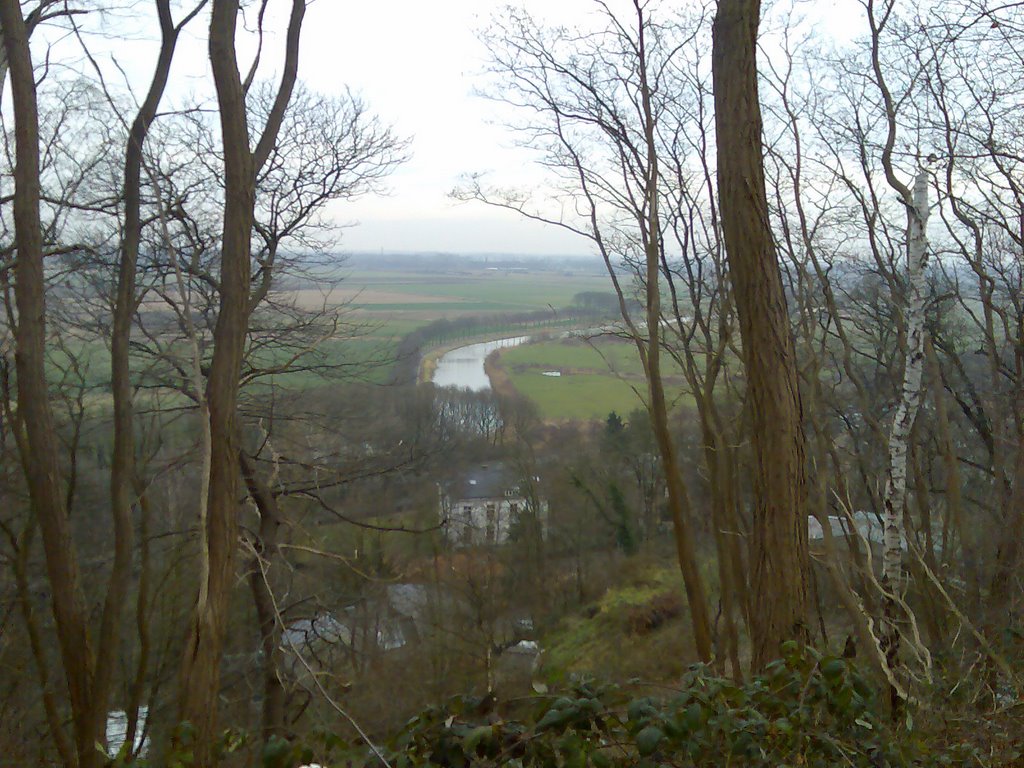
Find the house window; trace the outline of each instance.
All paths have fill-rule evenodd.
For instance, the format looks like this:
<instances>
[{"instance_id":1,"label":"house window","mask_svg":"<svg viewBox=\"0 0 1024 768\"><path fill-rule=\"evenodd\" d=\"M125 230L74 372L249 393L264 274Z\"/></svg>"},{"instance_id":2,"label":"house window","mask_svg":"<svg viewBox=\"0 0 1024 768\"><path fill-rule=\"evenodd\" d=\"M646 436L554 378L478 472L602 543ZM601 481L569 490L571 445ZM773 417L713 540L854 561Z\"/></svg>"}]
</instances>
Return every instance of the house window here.
<instances>
[{"instance_id":1,"label":"house window","mask_svg":"<svg viewBox=\"0 0 1024 768\"><path fill-rule=\"evenodd\" d=\"M463 516L461 532L463 545L467 545L472 543L472 508L469 504L462 507Z\"/></svg>"},{"instance_id":2,"label":"house window","mask_svg":"<svg viewBox=\"0 0 1024 768\"><path fill-rule=\"evenodd\" d=\"M486 505L486 541L489 543L494 543L496 530L497 514L496 506L493 502Z\"/></svg>"}]
</instances>

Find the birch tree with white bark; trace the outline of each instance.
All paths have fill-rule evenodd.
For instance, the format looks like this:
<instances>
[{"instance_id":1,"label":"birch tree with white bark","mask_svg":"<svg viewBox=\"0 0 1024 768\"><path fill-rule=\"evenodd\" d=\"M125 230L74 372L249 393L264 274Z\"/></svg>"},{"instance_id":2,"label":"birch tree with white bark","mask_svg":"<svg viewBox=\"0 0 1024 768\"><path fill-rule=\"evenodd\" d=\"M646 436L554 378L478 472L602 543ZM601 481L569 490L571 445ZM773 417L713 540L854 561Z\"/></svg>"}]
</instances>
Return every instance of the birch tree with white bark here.
<instances>
[{"instance_id":1,"label":"birch tree with white bark","mask_svg":"<svg viewBox=\"0 0 1024 768\"><path fill-rule=\"evenodd\" d=\"M894 7L892 3L884 4L878 16L874 3L868 2L867 13L871 34L871 61L876 86L879 90L887 131L880 159L886 181L905 207L907 216L906 245L907 262L905 299L901 308L905 317L906 341L902 386L889 437L889 464L883 501L884 525L882 584L885 591L881 643L889 669L896 676L900 668L899 654L901 639L898 623L901 610L911 621L915 619L901 597L904 577L903 562L904 509L907 495L907 462L913 428L921 403L921 386L925 357L926 272L929 256L929 246L927 238L929 175L920 161L912 187L898 177L892 157L897 139L897 107L887 84L880 57L881 36ZM890 677L892 707L895 713L908 694Z\"/></svg>"}]
</instances>

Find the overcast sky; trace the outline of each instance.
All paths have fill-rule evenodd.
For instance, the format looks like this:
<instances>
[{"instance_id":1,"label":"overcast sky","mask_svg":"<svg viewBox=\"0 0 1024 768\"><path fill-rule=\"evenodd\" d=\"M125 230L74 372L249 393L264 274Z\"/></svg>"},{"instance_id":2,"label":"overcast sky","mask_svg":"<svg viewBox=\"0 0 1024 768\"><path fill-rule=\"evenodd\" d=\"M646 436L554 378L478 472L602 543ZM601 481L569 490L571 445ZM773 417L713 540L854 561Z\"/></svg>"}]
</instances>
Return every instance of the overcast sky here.
<instances>
[{"instance_id":1,"label":"overcast sky","mask_svg":"<svg viewBox=\"0 0 1024 768\"><path fill-rule=\"evenodd\" d=\"M590 244L578 236L475 203L457 204L447 196L463 174L485 171L498 186L528 185L539 177L529 153L513 145L511 132L501 126L501 106L474 93L484 82L485 50L477 34L509 0L389 0L385 2L341 0L311 0L304 21L299 77L312 89L330 95L350 88L399 135L412 138L412 158L389 179L390 194L333 207L330 214L340 224L353 224L344 232L340 245L346 251L412 251L589 254ZM117 76L124 72L139 94L152 73L155 49L150 3L129 3L123 14L92 15L82 23L107 34L92 38L96 58L118 58ZM183 102L192 94L211 100L212 84L206 53L207 15L192 22L180 43L167 100ZM596 15L595 0L511 0L545 23L586 26L588 16ZM289 2L272 0L262 76L277 76ZM845 0L805 3L793 1L836 22L835 8ZM240 42L240 61L244 69L251 54ZM626 0L609 0L612 7L632 5ZM178 0L179 8L197 0ZM251 14L259 4L248 2Z\"/></svg>"},{"instance_id":2,"label":"overcast sky","mask_svg":"<svg viewBox=\"0 0 1024 768\"><path fill-rule=\"evenodd\" d=\"M354 2L343 0L315 0L310 6L304 30L301 75L314 89L328 93L349 85L384 119L413 140L411 161L391 178L391 196L366 200L337 209L338 219L358 221L360 225L344 233L344 247L354 250L420 250L466 252L590 253L589 243L575 235L478 204L455 204L447 196L462 174L487 171L497 185L528 184L536 171L527 152L513 146L510 132L500 126L500 106L473 93L480 85L486 55L477 33L509 1L547 23L587 26L587 16L597 16L595 0L388 0L384 2ZM802 13L811 12L829 24L850 15L836 10L843 0L807 3L794 0ZM610 0L611 7L629 10L632 4L626 0Z\"/></svg>"},{"instance_id":3,"label":"overcast sky","mask_svg":"<svg viewBox=\"0 0 1024 768\"><path fill-rule=\"evenodd\" d=\"M337 219L359 223L344 233L343 246L350 250L554 253L589 253L588 244L579 237L476 204L456 204L447 198L462 173L490 171L495 180L523 181L529 158L512 144L509 132L495 124L498 106L474 94L484 62L484 51L476 32L506 3L495 0L389 0L385 2L344 2L340 0L315 0L308 11L303 36L301 76L315 90L330 93L349 86L400 134L412 137L412 159L390 179L391 194L337 207ZM554 21L574 21L593 11L593 0L528 0L518 3L539 17Z\"/></svg>"}]
</instances>

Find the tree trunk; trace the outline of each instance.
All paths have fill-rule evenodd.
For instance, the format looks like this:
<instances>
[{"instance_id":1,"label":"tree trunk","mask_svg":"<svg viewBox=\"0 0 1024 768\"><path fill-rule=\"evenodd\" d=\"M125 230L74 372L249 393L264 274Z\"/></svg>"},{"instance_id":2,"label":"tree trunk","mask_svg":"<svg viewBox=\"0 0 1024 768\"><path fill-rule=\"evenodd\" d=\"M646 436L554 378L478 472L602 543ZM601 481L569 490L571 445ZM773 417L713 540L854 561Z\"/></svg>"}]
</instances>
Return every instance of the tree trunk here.
<instances>
[{"instance_id":1,"label":"tree trunk","mask_svg":"<svg viewBox=\"0 0 1024 768\"><path fill-rule=\"evenodd\" d=\"M697 561L690 526L691 511L687 490L682 476L669 426L669 417L660 366L661 338L660 276L662 236L658 206L660 181L656 145L655 120L651 103L651 91L647 78L647 64L645 44L645 23L641 6L635 2L638 19L638 40L640 64L641 97L647 155L647 171L645 195L646 226L643 230L646 266L647 341L641 355L647 376L649 395L648 411L664 468L669 504L672 515L677 554L689 607L696 649L701 662L710 662L713 654L707 596Z\"/></svg>"},{"instance_id":2,"label":"tree trunk","mask_svg":"<svg viewBox=\"0 0 1024 768\"><path fill-rule=\"evenodd\" d=\"M780 644L787 639L807 640L808 573L807 522L805 499L804 439L795 355L775 245L769 223L762 156L761 119L757 88L756 47L760 0L719 0L713 31L712 66L715 99L719 197L723 230L740 328L752 429L754 508L751 546L753 599L752 604L752 667L756 670L778 655Z\"/></svg>"},{"instance_id":3,"label":"tree trunk","mask_svg":"<svg viewBox=\"0 0 1024 768\"><path fill-rule=\"evenodd\" d=\"M133 552L133 506L137 498L135 491L135 475L134 418L129 356L132 321L138 306L136 287L137 264L143 229L141 214L141 175L145 140L166 86L180 28L173 24L169 0L155 0L161 31L161 45L156 68L145 99L132 123L125 152L123 187L124 220L111 337L111 384L114 435L110 478L111 504L114 538L114 558L103 610L97 648L95 695L105 714L117 662L122 658L120 636L130 583ZM128 713L134 721L135 713Z\"/></svg>"},{"instance_id":4,"label":"tree trunk","mask_svg":"<svg viewBox=\"0 0 1024 768\"><path fill-rule=\"evenodd\" d=\"M982 605L974 532L968 530L964 523L962 495L962 484L956 447L952 436L946 404L942 371L931 338L926 336L925 343L926 358L934 379L932 391L936 417L936 426L938 442L941 451L945 473L946 506L942 537L942 567L952 567L952 555L955 550L952 537L956 536L961 548L963 573L965 578L968 605L977 610Z\"/></svg>"},{"instance_id":5,"label":"tree trunk","mask_svg":"<svg viewBox=\"0 0 1024 768\"><path fill-rule=\"evenodd\" d=\"M1012 479L1012 490L1009 495L1009 502L1006 506L1002 528L1003 532L997 545L995 564L989 591L989 613L992 632L1004 632L1013 622L1014 611L1019 605L1022 587L1018 572L1020 563L1021 539L1024 535L1024 445L1020 445L1017 450ZM1018 402L1024 401L1024 394L1018 392L1015 396Z\"/></svg>"},{"instance_id":6,"label":"tree trunk","mask_svg":"<svg viewBox=\"0 0 1024 768\"><path fill-rule=\"evenodd\" d=\"M214 0L210 26L209 51L219 103L224 155L225 195L220 280L220 303L214 334L214 350L206 389L210 430L210 469L205 522L201 521L203 574L184 661L181 717L195 728L196 761L201 767L212 763L212 749L217 733L216 716L219 691L219 666L234 575L234 554L237 542L239 498L237 399L248 319L251 232L254 220L255 174L251 155L244 95L235 59L235 36L238 0Z\"/></svg>"},{"instance_id":7,"label":"tree trunk","mask_svg":"<svg viewBox=\"0 0 1024 768\"><path fill-rule=\"evenodd\" d=\"M25 440L19 443L22 465L28 487L32 511L38 521L42 537L61 660L68 686L78 763L83 768L98 764L96 742L105 739L101 729L102 713L93 708L94 661L80 574L74 553L58 454L58 444L45 370L46 316L40 202L40 177L38 115L34 75L26 25L18 0L0 0L0 21L11 81L16 143L14 209L16 257L15 268L15 293L18 321L15 329L18 417L24 428Z\"/></svg>"},{"instance_id":8,"label":"tree trunk","mask_svg":"<svg viewBox=\"0 0 1024 768\"><path fill-rule=\"evenodd\" d=\"M883 498L884 526L882 584L892 595L903 589L903 538L909 442L921 399L921 383L925 357L925 301L926 295L925 274L928 258L928 243L925 230L929 214L928 203L928 176L922 168L916 176L913 190L912 205L907 205L908 227L908 251L906 315L907 345L901 396L894 417L889 440L889 469ZM894 597L885 597L880 641L889 667L894 673L898 670L900 638L897 622L899 607ZM898 697L892 688L892 704L898 710Z\"/></svg>"},{"instance_id":9,"label":"tree trunk","mask_svg":"<svg viewBox=\"0 0 1024 768\"><path fill-rule=\"evenodd\" d=\"M240 466L248 491L256 506L260 517L259 534L254 546L254 556L249 575L250 585L260 631L260 644L263 654L263 672L264 684L262 718L262 737L265 743L275 736L284 737L285 727L285 690L281 679L282 629L276 607L271 574L278 556L279 534L282 519L277 501L271 490L257 474L253 461L242 451L239 455Z\"/></svg>"},{"instance_id":10,"label":"tree trunk","mask_svg":"<svg viewBox=\"0 0 1024 768\"><path fill-rule=\"evenodd\" d=\"M735 602L739 601L741 614L745 616L746 608L744 597L746 590L744 585L736 583L737 576L742 573L742 566L737 569L735 561L739 556L735 541L737 534L730 518L729 507L731 492L723 478L727 473L724 441L712 425L712 420L705 412L701 418L703 445L711 494L712 523L718 556L718 568L721 605L725 628L725 645L727 658L732 666L734 680L742 684L743 673L739 658L739 634L736 623Z\"/></svg>"},{"instance_id":11,"label":"tree trunk","mask_svg":"<svg viewBox=\"0 0 1024 768\"><path fill-rule=\"evenodd\" d=\"M255 151L251 151L245 92L237 66L235 40L239 8L239 0L213 0L209 38L209 53L218 99L223 148L225 193L220 279L220 302L214 334L214 350L205 392L209 410L210 468L205 521L201 521L202 577L182 667L180 715L195 728L195 757L197 766L211 766L217 731L217 703L220 685L220 664L234 574L240 492L237 399L251 304L251 239L254 222L256 174L272 150L297 77L299 41L306 0L293 0L288 29L284 67L280 87Z\"/></svg>"}]
</instances>

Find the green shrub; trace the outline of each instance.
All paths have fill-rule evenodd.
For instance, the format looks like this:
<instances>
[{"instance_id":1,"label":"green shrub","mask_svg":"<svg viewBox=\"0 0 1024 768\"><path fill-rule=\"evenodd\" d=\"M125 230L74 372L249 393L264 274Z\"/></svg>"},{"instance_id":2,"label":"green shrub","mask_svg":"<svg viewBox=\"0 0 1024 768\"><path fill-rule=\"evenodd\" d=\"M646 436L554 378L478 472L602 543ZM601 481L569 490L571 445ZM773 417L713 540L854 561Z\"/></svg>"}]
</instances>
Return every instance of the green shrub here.
<instances>
[{"instance_id":1,"label":"green shrub","mask_svg":"<svg viewBox=\"0 0 1024 768\"><path fill-rule=\"evenodd\" d=\"M972 764L966 750L938 753L929 749L927 735L905 730L894 731L875 708L879 698L867 680L847 660L792 645L786 646L785 657L770 664L763 674L744 686L711 674L706 666L693 666L678 684L678 693L668 698L632 697L619 687L580 681L562 695L535 696L519 706L515 714L495 710L491 699L461 698L415 717L387 746L385 756L394 768L421 766L481 766L610 768L614 766L745 766L771 768L783 766L931 766ZM357 765L380 765L379 760L369 752Z\"/></svg>"}]
</instances>

